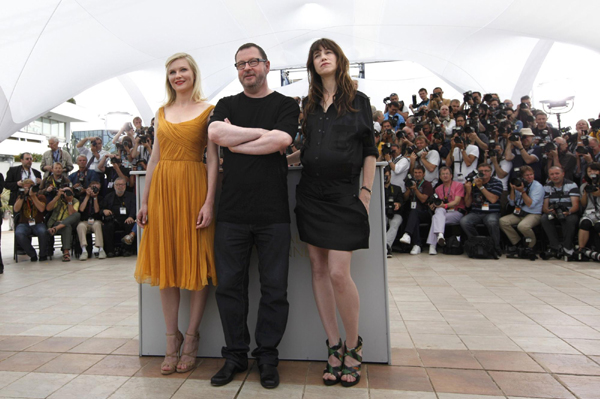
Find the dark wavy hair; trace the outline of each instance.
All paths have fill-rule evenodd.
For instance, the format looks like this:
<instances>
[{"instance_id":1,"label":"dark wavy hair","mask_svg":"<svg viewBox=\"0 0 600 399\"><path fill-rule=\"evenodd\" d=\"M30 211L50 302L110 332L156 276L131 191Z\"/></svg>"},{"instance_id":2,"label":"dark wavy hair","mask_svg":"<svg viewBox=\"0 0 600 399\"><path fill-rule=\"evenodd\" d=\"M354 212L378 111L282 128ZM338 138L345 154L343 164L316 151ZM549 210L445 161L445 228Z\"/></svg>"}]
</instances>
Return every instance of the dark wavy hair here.
<instances>
[{"instance_id":1,"label":"dark wavy hair","mask_svg":"<svg viewBox=\"0 0 600 399\"><path fill-rule=\"evenodd\" d=\"M308 75L309 85L309 90L307 99L305 105L305 115L313 113L317 110L323 97L323 83L321 77L316 71L313 58L315 54L321 47L332 51L336 55L337 61L337 69L335 74L335 78L337 89L333 102L337 110L338 117L342 116L348 112L358 112L352 107L352 103L356 95L356 90L349 73L349 61L342 50L337 43L329 39L323 38L316 41L311 45L306 66ZM304 118L303 125L306 125L306 118ZM306 131L305 126L303 130Z\"/></svg>"}]
</instances>

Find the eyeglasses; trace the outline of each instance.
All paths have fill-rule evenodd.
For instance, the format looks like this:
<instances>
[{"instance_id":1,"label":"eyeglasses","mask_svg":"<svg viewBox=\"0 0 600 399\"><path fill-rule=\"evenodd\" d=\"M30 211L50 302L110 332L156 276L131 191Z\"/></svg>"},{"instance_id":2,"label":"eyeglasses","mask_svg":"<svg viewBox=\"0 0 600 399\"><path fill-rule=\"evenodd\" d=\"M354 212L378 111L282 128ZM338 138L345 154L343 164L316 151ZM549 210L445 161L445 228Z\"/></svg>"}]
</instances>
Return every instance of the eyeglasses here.
<instances>
[{"instance_id":1,"label":"eyeglasses","mask_svg":"<svg viewBox=\"0 0 600 399\"><path fill-rule=\"evenodd\" d=\"M261 62L265 62L268 60L264 59L255 58L248 61L240 61L234 64L237 70L241 70L245 69L247 63L250 67L256 67Z\"/></svg>"},{"instance_id":2,"label":"eyeglasses","mask_svg":"<svg viewBox=\"0 0 600 399\"><path fill-rule=\"evenodd\" d=\"M27 161L28 160L32 160L32 158L24 158L22 159Z\"/></svg>"}]
</instances>

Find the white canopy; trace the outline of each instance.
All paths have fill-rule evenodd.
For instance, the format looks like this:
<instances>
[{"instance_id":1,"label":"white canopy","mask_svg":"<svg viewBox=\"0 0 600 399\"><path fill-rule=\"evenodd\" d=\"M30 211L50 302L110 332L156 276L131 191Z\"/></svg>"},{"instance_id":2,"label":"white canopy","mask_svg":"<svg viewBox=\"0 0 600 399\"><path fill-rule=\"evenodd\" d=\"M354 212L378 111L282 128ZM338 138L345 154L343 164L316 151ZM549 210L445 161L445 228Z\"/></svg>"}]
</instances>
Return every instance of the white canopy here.
<instances>
[{"instance_id":1,"label":"white canopy","mask_svg":"<svg viewBox=\"0 0 600 399\"><path fill-rule=\"evenodd\" d=\"M521 0L485 2L475 0L443 1L327 0L309 3L297 0L226 0L216 1L180 0L26 0L0 2L0 141L43 113L92 86L117 75L145 119L152 113L147 99L153 88L140 87L135 80L140 72L163 75L164 62L171 54L181 51L190 53L200 64L205 94L210 97L217 93L237 76L233 64L235 50L244 42L256 42L265 49L274 69L305 66L309 46L316 38L327 37L338 42L352 62L368 62L394 60L409 60L420 63L459 91L472 90L496 92L503 98L518 98L531 90L537 72L555 41L578 45L600 53L600 42L591 29L593 16L600 15L600 1Z\"/></svg>"}]
</instances>

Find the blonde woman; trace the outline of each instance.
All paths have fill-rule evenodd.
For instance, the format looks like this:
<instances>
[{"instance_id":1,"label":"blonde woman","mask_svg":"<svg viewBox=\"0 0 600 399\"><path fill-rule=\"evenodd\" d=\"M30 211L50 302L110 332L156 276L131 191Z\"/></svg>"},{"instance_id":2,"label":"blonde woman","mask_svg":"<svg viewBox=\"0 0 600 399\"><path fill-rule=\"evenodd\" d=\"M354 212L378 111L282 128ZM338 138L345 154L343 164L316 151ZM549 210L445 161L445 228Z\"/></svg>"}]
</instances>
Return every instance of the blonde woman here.
<instances>
[{"instance_id":1,"label":"blonde woman","mask_svg":"<svg viewBox=\"0 0 600 399\"><path fill-rule=\"evenodd\" d=\"M138 224L144 228L135 275L136 281L160 287L162 306L166 325L167 347L165 359L161 366L161 374L186 373L195 367L199 341L198 329L202 318L207 298L209 279L216 285L213 246L214 237L213 210L218 170L217 146L208 140L207 129L208 118L213 107L202 98L199 67L190 55L178 52L166 61L166 86L168 101L157 113L155 120L156 139L146 173L146 179L141 208L137 216ZM178 328L178 314L181 289L191 290L190 318L185 340ZM203 154L207 147L207 163L203 164Z\"/></svg>"}]
</instances>

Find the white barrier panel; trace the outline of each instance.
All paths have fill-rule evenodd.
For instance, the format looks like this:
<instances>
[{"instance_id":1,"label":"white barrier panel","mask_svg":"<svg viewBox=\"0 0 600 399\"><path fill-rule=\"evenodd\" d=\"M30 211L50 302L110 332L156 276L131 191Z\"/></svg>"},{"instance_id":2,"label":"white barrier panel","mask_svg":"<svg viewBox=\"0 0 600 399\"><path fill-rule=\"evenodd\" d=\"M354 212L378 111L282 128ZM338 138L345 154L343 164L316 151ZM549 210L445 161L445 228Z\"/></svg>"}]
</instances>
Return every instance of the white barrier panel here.
<instances>
[{"instance_id":1,"label":"white barrier panel","mask_svg":"<svg viewBox=\"0 0 600 399\"><path fill-rule=\"evenodd\" d=\"M388 306L387 271L385 241L385 213L383 196L383 163L378 163L369 215L371 231L369 249L354 251L351 270L359 292L361 304L359 332L364 341L364 362L391 363ZM295 206L295 190L300 178L301 167L289 169L288 180L292 238L290 250L290 260L288 298L290 308L286 332L278 348L280 360L326 360L327 354L325 343L326 338L313 297L310 264L306 245L299 239L293 210ZM158 287L142 284L139 291L140 338L140 356L164 356L166 343L165 328ZM200 328L200 338L199 357L220 357L224 340L221 323L214 294L214 288L210 287L209 299ZM256 251L254 249L250 269L248 326L252 336L251 351L256 346L253 339L260 293ZM189 292L182 290L179 321L179 330L186 332L189 315ZM137 178L138 209L144 186L145 172L133 172ZM338 316L338 322L344 338L343 325Z\"/></svg>"}]
</instances>

